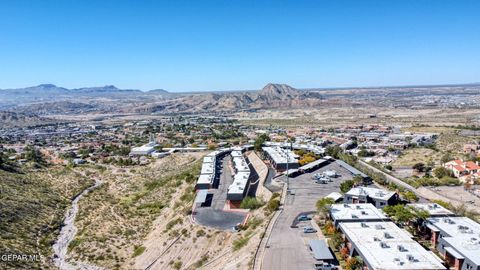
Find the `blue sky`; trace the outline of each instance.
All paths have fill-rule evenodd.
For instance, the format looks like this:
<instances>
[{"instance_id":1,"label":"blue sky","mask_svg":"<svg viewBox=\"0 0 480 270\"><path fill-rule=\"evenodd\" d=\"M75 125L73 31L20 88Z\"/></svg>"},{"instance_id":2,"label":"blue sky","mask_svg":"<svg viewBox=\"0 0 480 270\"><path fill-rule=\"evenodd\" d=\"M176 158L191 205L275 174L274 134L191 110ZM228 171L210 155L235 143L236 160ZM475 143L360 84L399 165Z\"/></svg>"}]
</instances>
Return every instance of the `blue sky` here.
<instances>
[{"instance_id":1,"label":"blue sky","mask_svg":"<svg viewBox=\"0 0 480 270\"><path fill-rule=\"evenodd\" d=\"M112 1L70 0L6 1L0 0L0 88L22 87L44 83L52 83L69 88L113 84L120 88L150 89L161 88L173 91L259 89L269 82L286 83L298 88L432 84L480 82L480 1L415 0L343 1L249 1L245 0L203 1Z\"/></svg>"}]
</instances>

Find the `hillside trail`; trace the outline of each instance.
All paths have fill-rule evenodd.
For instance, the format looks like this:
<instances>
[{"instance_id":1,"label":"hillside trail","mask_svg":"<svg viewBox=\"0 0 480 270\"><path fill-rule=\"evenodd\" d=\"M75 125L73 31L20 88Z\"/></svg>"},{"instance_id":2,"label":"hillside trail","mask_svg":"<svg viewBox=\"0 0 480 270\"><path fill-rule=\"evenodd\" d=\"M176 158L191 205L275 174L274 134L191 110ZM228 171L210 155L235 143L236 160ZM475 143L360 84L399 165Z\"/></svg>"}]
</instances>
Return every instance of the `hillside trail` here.
<instances>
[{"instance_id":1,"label":"hillside trail","mask_svg":"<svg viewBox=\"0 0 480 270\"><path fill-rule=\"evenodd\" d=\"M78 203L83 196L89 192L99 187L103 182L97 178L95 178L95 184L85 189L77 196L72 200L71 206L65 215L64 226L62 227L59 235L53 246L54 253L53 260L55 265L61 270L102 270L103 268L93 265L81 262L69 262L65 259L67 258L68 247L70 243L74 238L77 232L77 229L74 223L77 214L79 209Z\"/></svg>"}]
</instances>

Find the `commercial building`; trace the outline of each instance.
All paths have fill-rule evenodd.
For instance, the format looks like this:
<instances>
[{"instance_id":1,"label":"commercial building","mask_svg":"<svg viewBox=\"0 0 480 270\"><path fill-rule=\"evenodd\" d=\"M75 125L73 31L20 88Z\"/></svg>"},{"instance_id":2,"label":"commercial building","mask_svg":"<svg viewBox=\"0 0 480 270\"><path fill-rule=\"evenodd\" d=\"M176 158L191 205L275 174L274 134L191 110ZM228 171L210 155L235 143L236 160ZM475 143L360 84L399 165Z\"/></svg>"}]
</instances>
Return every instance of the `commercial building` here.
<instances>
[{"instance_id":1,"label":"commercial building","mask_svg":"<svg viewBox=\"0 0 480 270\"><path fill-rule=\"evenodd\" d=\"M266 156L274 168L278 171L284 171L288 169L297 169L299 166L298 160L298 156L292 151L288 149L284 149L278 146L273 147L268 146L262 147L262 149L266 155Z\"/></svg>"},{"instance_id":2,"label":"commercial building","mask_svg":"<svg viewBox=\"0 0 480 270\"><path fill-rule=\"evenodd\" d=\"M329 211L330 216L336 227L338 227L340 223L349 222L360 222L391 221L381 210L377 208L373 205L369 203L364 204L332 204Z\"/></svg>"},{"instance_id":3,"label":"commercial building","mask_svg":"<svg viewBox=\"0 0 480 270\"><path fill-rule=\"evenodd\" d=\"M448 264L458 270L480 270L480 224L466 217L432 217L427 219L427 227L430 231L432 244L444 257Z\"/></svg>"},{"instance_id":4,"label":"commercial building","mask_svg":"<svg viewBox=\"0 0 480 270\"><path fill-rule=\"evenodd\" d=\"M434 253L425 249L418 243L412 239L413 237L406 231L400 228L392 222L342 222L339 227L345 237L346 246L350 256L360 256L366 268L372 270L380 269L385 270L435 270L446 269L443 265L441 259L437 257Z\"/></svg>"},{"instance_id":5,"label":"commercial building","mask_svg":"<svg viewBox=\"0 0 480 270\"><path fill-rule=\"evenodd\" d=\"M344 202L348 204L353 203L369 203L373 204L376 208L382 208L388 205L393 205L397 204L399 200L399 196L396 192L379 189L375 188L363 187L355 187L350 190L344 195Z\"/></svg>"}]
</instances>

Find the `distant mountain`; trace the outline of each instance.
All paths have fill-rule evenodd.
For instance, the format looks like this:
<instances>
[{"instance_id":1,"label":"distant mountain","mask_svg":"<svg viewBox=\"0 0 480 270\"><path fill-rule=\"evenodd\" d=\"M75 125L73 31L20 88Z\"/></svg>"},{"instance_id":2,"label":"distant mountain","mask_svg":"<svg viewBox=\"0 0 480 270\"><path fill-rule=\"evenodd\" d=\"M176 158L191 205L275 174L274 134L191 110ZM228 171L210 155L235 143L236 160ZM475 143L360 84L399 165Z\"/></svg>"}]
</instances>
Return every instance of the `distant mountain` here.
<instances>
[{"instance_id":1,"label":"distant mountain","mask_svg":"<svg viewBox=\"0 0 480 270\"><path fill-rule=\"evenodd\" d=\"M30 87L14 89L0 89L0 109L12 108L17 106L48 102L71 101L76 102L80 100L83 102L93 99L104 98L108 100L129 99L151 99L153 97L157 99L163 99L171 97L175 95L163 90L156 90L145 92L134 89L119 89L112 85L96 87L88 87L73 89L68 89L63 87L59 87L53 84L41 84L39 85Z\"/></svg>"},{"instance_id":2,"label":"distant mountain","mask_svg":"<svg viewBox=\"0 0 480 270\"><path fill-rule=\"evenodd\" d=\"M427 95L430 101L427 106L436 106L444 103L437 101L453 94L476 97L480 94L480 87L474 84L447 86L389 87L367 88L327 89L317 89L299 90L285 84L279 84L269 83L260 90L255 91L176 93L171 93L162 89L157 89L144 92L139 90L131 89L119 89L112 85L69 89L50 84L44 84L25 88L0 90L0 110L6 110L29 114L33 113L40 116L71 114L118 113L122 114L137 113L229 113L241 111L272 109L298 109L331 106L363 106L372 102L379 103L389 107L402 106L409 106L416 101L418 106L424 106ZM475 99L467 99L462 103L469 104ZM431 96L436 96L437 100L433 101Z\"/></svg>"},{"instance_id":3,"label":"distant mountain","mask_svg":"<svg viewBox=\"0 0 480 270\"><path fill-rule=\"evenodd\" d=\"M298 90L288 85L284 84L275 84L269 83L260 91L258 96L261 98L268 100L285 100L297 98L303 94Z\"/></svg>"}]
</instances>

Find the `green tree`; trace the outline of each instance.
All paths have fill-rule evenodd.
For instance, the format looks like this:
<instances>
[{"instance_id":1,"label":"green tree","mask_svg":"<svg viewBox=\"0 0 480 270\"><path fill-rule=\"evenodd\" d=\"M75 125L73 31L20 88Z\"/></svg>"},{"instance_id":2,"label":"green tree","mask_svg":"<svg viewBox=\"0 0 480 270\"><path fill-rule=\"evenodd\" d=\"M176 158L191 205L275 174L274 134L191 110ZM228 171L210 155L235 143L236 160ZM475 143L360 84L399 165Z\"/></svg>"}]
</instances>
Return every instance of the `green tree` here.
<instances>
[{"instance_id":1,"label":"green tree","mask_svg":"<svg viewBox=\"0 0 480 270\"><path fill-rule=\"evenodd\" d=\"M424 172L426 168L425 169L425 164L420 162L415 164L411 167L415 170L419 172Z\"/></svg>"},{"instance_id":2,"label":"green tree","mask_svg":"<svg viewBox=\"0 0 480 270\"><path fill-rule=\"evenodd\" d=\"M331 198L323 198L319 200L318 200L316 204L316 207L319 213L325 218L328 212L330 207L334 202L335 201Z\"/></svg>"},{"instance_id":3,"label":"green tree","mask_svg":"<svg viewBox=\"0 0 480 270\"><path fill-rule=\"evenodd\" d=\"M443 167L438 167L433 170L434 175L438 178L442 178L446 176L451 176L451 172L447 169Z\"/></svg>"},{"instance_id":4,"label":"green tree","mask_svg":"<svg viewBox=\"0 0 480 270\"><path fill-rule=\"evenodd\" d=\"M325 149L325 153L330 156L331 156L336 159L338 159L340 154L341 152L342 154L342 148L337 145L333 145L335 146L329 146Z\"/></svg>"},{"instance_id":5,"label":"green tree","mask_svg":"<svg viewBox=\"0 0 480 270\"><path fill-rule=\"evenodd\" d=\"M394 206L390 205L389 205L383 208L383 211L389 215L393 219L397 222L403 224L415 218L415 215L411 209L411 208L405 206L400 204Z\"/></svg>"},{"instance_id":6,"label":"green tree","mask_svg":"<svg viewBox=\"0 0 480 270\"><path fill-rule=\"evenodd\" d=\"M267 134L263 133L258 136L257 137L254 143L254 147L255 151L260 151L262 150L262 146L265 142L269 140L269 136Z\"/></svg>"},{"instance_id":7,"label":"green tree","mask_svg":"<svg viewBox=\"0 0 480 270\"><path fill-rule=\"evenodd\" d=\"M340 189L342 193L346 193L347 192L354 186L355 182L354 180L347 180L343 182L340 185Z\"/></svg>"},{"instance_id":8,"label":"green tree","mask_svg":"<svg viewBox=\"0 0 480 270\"><path fill-rule=\"evenodd\" d=\"M407 200L411 202L412 202L416 201L415 202L419 200L418 196L413 192L409 190L407 191L402 195L404 195L403 197Z\"/></svg>"}]
</instances>

